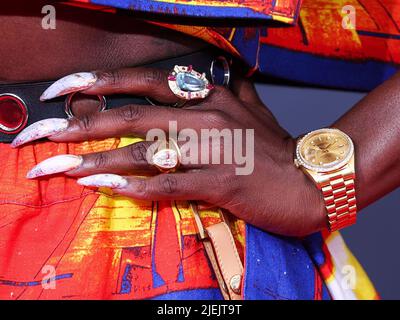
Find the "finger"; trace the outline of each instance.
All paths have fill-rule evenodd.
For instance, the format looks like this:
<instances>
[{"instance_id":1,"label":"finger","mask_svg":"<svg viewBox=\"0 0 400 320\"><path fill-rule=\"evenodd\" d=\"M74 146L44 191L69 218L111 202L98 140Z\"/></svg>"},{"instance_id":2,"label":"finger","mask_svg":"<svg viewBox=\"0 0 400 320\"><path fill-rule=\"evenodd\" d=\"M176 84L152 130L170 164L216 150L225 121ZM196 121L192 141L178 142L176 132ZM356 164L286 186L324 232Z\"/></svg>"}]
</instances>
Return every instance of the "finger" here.
<instances>
[{"instance_id":1,"label":"finger","mask_svg":"<svg viewBox=\"0 0 400 320\"><path fill-rule=\"evenodd\" d=\"M84 176L102 173L124 174L147 175L152 175L159 174L160 172L155 165L157 161L154 157L155 154L159 154L163 152L175 152L170 149L159 149L160 143L144 141L145 142L138 142L122 148L104 152L100 152L82 155L82 161L79 166L65 173L71 176ZM202 167L198 162L192 163L184 163L180 163L179 170L189 170L198 169Z\"/></svg>"},{"instance_id":2,"label":"finger","mask_svg":"<svg viewBox=\"0 0 400 320\"><path fill-rule=\"evenodd\" d=\"M31 125L18 134L10 146L15 147L47 136L50 140L60 142L74 142L123 136L126 135L134 135L138 137L145 137L152 128L160 129L159 134L186 128L191 128L197 131L205 128L214 127L218 128L219 123L222 123L223 115L217 114L211 110L206 111L202 110L180 109L154 106L150 107L141 105L129 105L123 107L85 115L80 118L62 119L56 119L54 118L42 120Z\"/></svg>"},{"instance_id":3,"label":"finger","mask_svg":"<svg viewBox=\"0 0 400 320\"><path fill-rule=\"evenodd\" d=\"M233 80L232 91L226 87L222 86L215 86L214 90L210 94L208 99L198 104L193 107L195 109L215 109L223 111L233 114L239 109L241 109L244 107L252 107L256 106L259 108L266 109L259 97L252 82L251 81L241 78Z\"/></svg>"},{"instance_id":4,"label":"finger","mask_svg":"<svg viewBox=\"0 0 400 320\"><path fill-rule=\"evenodd\" d=\"M205 110L210 109L219 110L237 119L247 119L246 113L251 112L256 117L260 117L260 115L265 114L273 120L274 124L278 124L276 118L268 108L263 103L255 89L254 85L250 80L242 78L235 78L232 86L234 91L230 91L228 88L220 86L216 86L208 99L201 103L192 107L191 109L203 109Z\"/></svg>"},{"instance_id":5,"label":"finger","mask_svg":"<svg viewBox=\"0 0 400 320\"><path fill-rule=\"evenodd\" d=\"M239 76L233 77L232 89L233 93L245 104L249 111L253 113L255 116L265 114L269 116L277 125L277 120L273 114L260 98L255 87L254 82L249 79Z\"/></svg>"},{"instance_id":6,"label":"finger","mask_svg":"<svg viewBox=\"0 0 400 320\"><path fill-rule=\"evenodd\" d=\"M168 70L140 67L134 68L126 68L107 71L83 72L71 74L60 79L54 83L44 92L40 98L42 101L47 100L77 91L84 91L85 94L101 95L122 94L129 94L149 97L157 101L165 103L174 103L179 100L173 93L169 87L168 82Z\"/></svg>"},{"instance_id":7,"label":"finger","mask_svg":"<svg viewBox=\"0 0 400 320\"><path fill-rule=\"evenodd\" d=\"M58 155L47 159L39 163L27 173L27 177L31 179L47 175L59 173L64 173L70 176L84 176L102 173L124 174L147 175L154 175L160 173L154 163L163 162L163 154L161 160L154 159L154 155L163 152L176 152L166 148L159 149L161 143L157 142L142 141L117 149L103 152L99 152L76 156L77 155ZM199 161L186 161L180 164L180 170L193 170L203 168ZM178 153L175 153L176 158Z\"/></svg>"},{"instance_id":8,"label":"finger","mask_svg":"<svg viewBox=\"0 0 400 320\"><path fill-rule=\"evenodd\" d=\"M209 187L212 183L212 177L204 173L175 173L173 174L163 174L153 177L147 178L143 178L127 176L119 176L103 174L94 175L78 179L78 183L85 186L100 187L108 187L112 188L119 194L124 195L141 200L150 200L154 201L161 200L201 200L213 202L212 189Z\"/></svg>"},{"instance_id":9,"label":"finger","mask_svg":"<svg viewBox=\"0 0 400 320\"><path fill-rule=\"evenodd\" d=\"M243 102L246 104L253 105L263 106L263 103L258 94L255 87L253 82L248 79L241 77L234 77L232 85L232 90L235 95Z\"/></svg>"},{"instance_id":10,"label":"finger","mask_svg":"<svg viewBox=\"0 0 400 320\"><path fill-rule=\"evenodd\" d=\"M240 103L237 98L233 93L233 92L226 87L222 86L215 86L206 99L198 103L188 107L182 107L186 109L201 110L211 110L209 111L215 110L222 111L228 115L231 114L235 114L234 110L236 110Z\"/></svg>"},{"instance_id":11,"label":"finger","mask_svg":"<svg viewBox=\"0 0 400 320\"><path fill-rule=\"evenodd\" d=\"M72 176L82 176L105 172L113 173L126 174L132 173L141 174L149 172L157 173L157 170L146 161L146 154L148 146L143 142L139 142L126 147L114 150L83 155L79 156L73 155L58 155L47 159L39 163L27 173L27 178L31 179L43 176L59 173L65 173Z\"/></svg>"},{"instance_id":12,"label":"finger","mask_svg":"<svg viewBox=\"0 0 400 320\"><path fill-rule=\"evenodd\" d=\"M82 161L79 166L72 170L68 170L65 174L72 176L84 176L107 172L107 173L122 174L127 174L146 175L159 173L156 167L151 164L151 156L154 152L151 151L152 147L157 145L157 143L143 141L145 142L139 142L117 149L103 152L99 152L82 155Z\"/></svg>"}]
</instances>

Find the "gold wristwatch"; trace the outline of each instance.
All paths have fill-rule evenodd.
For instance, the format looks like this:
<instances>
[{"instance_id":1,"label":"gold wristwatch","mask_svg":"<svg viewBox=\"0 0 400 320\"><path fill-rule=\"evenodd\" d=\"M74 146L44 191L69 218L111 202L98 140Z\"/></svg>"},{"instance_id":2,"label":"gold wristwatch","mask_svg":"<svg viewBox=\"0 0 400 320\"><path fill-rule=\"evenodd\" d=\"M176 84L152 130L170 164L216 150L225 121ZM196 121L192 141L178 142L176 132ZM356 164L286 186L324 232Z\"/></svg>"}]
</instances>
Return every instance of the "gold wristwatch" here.
<instances>
[{"instance_id":1,"label":"gold wristwatch","mask_svg":"<svg viewBox=\"0 0 400 320\"><path fill-rule=\"evenodd\" d=\"M328 225L331 232L344 228L355 223L357 211L355 189L355 182L354 145L350 137L340 130L331 128L325 128L313 131L304 136L298 141L296 149L296 154L294 162L297 167L302 169L315 183L322 193L327 211L328 221Z\"/></svg>"}]
</instances>

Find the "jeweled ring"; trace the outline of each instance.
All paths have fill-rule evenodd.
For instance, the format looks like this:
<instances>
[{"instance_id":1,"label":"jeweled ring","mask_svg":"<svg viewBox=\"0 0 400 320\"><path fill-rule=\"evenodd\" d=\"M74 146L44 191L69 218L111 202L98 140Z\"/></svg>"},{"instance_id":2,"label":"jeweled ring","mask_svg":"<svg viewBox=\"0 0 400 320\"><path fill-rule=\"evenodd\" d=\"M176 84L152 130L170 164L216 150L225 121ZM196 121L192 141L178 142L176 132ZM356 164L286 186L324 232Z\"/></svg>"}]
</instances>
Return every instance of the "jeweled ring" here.
<instances>
[{"instance_id":1,"label":"jeweled ring","mask_svg":"<svg viewBox=\"0 0 400 320\"><path fill-rule=\"evenodd\" d=\"M175 65L174 69L170 73L168 77L168 83L171 90L178 98L185 100L199 99L203 99L207 97L209 93L213 86L208 80L205 73L200 73L194 70L191 65L189 66L181 66Z\"/></svg>"},{"instance_id":2,"label":"jeweled ring","mask_svg":"<svg viewBox=\"0 0 400 320\"><path fill-rule=\"evenodd\" d=\"M180 165L181 161L181 153L179 148L175 140L171 139L160 144L165 146L156 152L152 157L152 164L157 167L160 171L164 173L168 173L176 171Z\"/></svg>"}]
</instances>

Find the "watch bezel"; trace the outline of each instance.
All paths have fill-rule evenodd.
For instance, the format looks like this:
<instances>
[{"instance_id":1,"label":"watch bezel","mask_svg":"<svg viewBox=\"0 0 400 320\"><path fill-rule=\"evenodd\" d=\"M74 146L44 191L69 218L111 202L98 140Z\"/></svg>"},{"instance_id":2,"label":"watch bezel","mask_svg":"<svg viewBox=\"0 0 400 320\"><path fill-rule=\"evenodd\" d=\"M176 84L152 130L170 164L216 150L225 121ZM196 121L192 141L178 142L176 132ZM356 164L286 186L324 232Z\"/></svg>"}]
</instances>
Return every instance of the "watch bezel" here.
<instances>
[{"instance_id":1,"label":"watch bezel","mask_svg":"<svg viewBox=\"0 0 400 320\"><path fill-rule=\"evenodd\" d=\"M348 164L350 160L354 153L354 145L351 139L347 134L342 131L338 129L332 128L324 128L316 130L310 132L301 138L298 142L296 148L296 158L299 165L311 170L318 172L329 172L337 170ZM336 133L341 135L348 141L349 145L349 149L345 157L341 160L334 161L328 164L324 165L315 165L311 164L304 159L301 154L301 149L307 139L312 135L316 135L324 133L330 133L328 132Z\"/></svg>"}]
</instances>

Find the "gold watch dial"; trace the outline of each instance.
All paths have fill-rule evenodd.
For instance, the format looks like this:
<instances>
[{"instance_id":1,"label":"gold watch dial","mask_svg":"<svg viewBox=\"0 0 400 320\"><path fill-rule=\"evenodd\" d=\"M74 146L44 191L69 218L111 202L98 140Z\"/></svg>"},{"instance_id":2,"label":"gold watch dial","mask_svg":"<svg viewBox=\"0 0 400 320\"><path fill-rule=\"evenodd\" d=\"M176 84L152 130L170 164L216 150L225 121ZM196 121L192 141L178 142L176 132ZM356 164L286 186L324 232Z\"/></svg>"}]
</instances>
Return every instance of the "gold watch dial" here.
<instances>
[{"instance_id":1,"label":"gold watch dial","mask_svg":"<svg viewBox=\"0 0 400 320\"><path fill-rule=\"evenodd\" d=\"M353 152L353 145L350 138L345 134L339 130L335 129L321 129L310 133L302 139L298 146L297 157L300 161L302 165L310 169L318 171L327 171L336 169L347 163Z\"/></svg>"}]
</instances>

